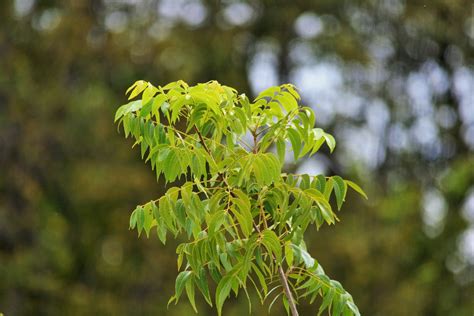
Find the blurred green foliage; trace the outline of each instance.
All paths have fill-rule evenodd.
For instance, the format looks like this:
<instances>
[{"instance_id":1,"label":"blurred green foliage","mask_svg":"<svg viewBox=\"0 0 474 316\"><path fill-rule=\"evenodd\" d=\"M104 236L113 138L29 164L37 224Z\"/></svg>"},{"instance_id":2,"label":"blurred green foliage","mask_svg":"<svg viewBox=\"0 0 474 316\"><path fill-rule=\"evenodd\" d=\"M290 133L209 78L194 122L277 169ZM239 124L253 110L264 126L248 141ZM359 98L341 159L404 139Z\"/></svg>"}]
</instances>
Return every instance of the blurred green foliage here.
<instances>
[{"instance_id":1,"label":"blurred green foliage","mask_svg":"<svg viewBox=\"0 0 474 316\"><path fill-rule=\"evenodd\" d=\"M474 192L473 117L474 8L470 1L252 1L244 4L237 1L227 1L37 0L0 1L0 311L7 315L120 314L147 314L186 315L193 311L185 302L168 311L165 304L173 292L176 269L172 243L163 248L155 238L137 240L134 232L127 230L129 214L138 201L151 200L166 190L139 160L139 150L130 151L131 143L123 142L110 118L124 98L123 90L139 77L158 84L180 79L193 83L214 79L248 93L271 78L279 82L302 81L306 88L332 79L328 71L315 82L304 79L297 70L313 71L310 62L328 62L337 68L343 80L336 95L351 92L355 95L344 106L328 115L324 126L342 140L333 156L318 155L312 161L326 161L326 174L339 173L345 177L369 179L362 184L369 194L369 203L362 203L354 196L347 196L352 209L341 215L341 225L311 232L309 247L332 278L339 279L354 298L363 315L471 315L474 308L473 206L467 202ZM244 299L226 305L224 315L240 315L248 312ZM375 164L356 158L377 143ZM367 133L384 120L385 124L360 142L355 137ZM312 315L310 306L303 305L301 315ZM199 301L201 314L213 314ZM308 90L302 100L313 106ZM283 314L283 310L272 309L273 314ZM266 314L265 307L254 314ZM362 107L354 113L356 102Z\"/></svg>"}]
</instances>

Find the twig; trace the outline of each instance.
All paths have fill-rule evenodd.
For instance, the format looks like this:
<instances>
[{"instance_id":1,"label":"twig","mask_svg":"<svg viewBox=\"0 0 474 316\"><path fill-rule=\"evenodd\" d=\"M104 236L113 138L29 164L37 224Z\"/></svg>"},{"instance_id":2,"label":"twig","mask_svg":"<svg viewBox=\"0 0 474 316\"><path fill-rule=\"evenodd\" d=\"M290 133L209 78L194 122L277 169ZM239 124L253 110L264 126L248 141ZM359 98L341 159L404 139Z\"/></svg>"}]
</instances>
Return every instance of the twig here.
<instances>
[{"instance_id":1,"label":"twig","mask_svg":"<svg viewBox=\"0 0 474 316\"><path fill-rule=\"evenodd\" d=\"M293 296L289 287L288 281L285 273L283 269L281 263L278 268L280 276L280 280L284 290L285 295L287 298L292 315L293 316L299 316Z\"/></svg>"}]
</instances>

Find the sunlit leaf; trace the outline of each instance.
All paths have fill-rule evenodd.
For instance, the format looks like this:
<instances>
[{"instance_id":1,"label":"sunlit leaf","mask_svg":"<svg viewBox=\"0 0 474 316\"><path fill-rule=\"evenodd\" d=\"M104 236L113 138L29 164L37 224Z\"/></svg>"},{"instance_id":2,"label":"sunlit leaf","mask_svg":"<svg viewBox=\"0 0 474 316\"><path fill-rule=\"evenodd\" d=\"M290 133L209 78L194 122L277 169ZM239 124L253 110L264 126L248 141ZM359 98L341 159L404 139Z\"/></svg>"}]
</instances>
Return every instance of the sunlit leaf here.
<instances>
[{"instance_id":1,"label":"sunlit leaf","mask_svg":"<svg viewBox=\"0 0 474 316\"><path fill-rule=\"evenodd\" d=\"M367 195L366 194L357 184L353 182L348 180L344 180L346 184L357 192L361 195L366 199L368 199Z\"/></svg>"},{"instance_id":2,"label":"sunlit leaf","mask_svg":"<svg viewBox=\"0 0 474 316\"><path fill-rule=\"evenodd\" d=\"M216 292L216 306L218 311L218 315L222 315L222 309L224 302L229 295L232 288L232 282L234 278L232 275L227 275L222 278L217 287Z\"/></svg>"},{"instance_id":3,"label":"sunlit leaf","mask_svg":"<svg viewBox=\"0 0 474 316\"><path fill-rule=\"evenodd\" d=\"M340 210L343 202L344 202L347 190L347 185L342 178L338 176L331 177L334 181L334 191L335 193L338 210Z\"/></svg>"},{"instance_id":4,"label":"sunlit leaf","mask_svg":"<svg viewBox=\"0 0 474 316\"><path fill-rule=\"evenodd\" d=\"M190 281L190 279L192 275L192 271L183 271L179 273L176 279L175 286L175 293L176 301L178 301L188 281Z\"/></svg>"}]
</instances>

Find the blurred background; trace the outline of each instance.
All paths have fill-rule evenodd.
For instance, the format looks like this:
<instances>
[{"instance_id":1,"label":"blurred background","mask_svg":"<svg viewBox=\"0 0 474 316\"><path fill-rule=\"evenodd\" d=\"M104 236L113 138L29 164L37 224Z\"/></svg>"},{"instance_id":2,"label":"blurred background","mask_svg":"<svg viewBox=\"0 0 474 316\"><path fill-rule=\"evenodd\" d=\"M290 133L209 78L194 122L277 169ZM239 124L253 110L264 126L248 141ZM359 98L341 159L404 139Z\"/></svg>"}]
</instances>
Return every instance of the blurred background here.
<instances>
[{"instance_id":1,"label":"blurred background","mask_svg":"<svg viewBox=\"0 0 474 316\"><path fill-rule=\"evenodd\" d=\"M332 278L339 280L353 296L363 315L474 315L474 4L466 0L393 0L341 1L323 0L267 1L143 0L1 0L0 5L0 312L11 315L193 315L185 299L166 310L166 303L174 291L176 241L163 246L155 237L137 239L136 232L128 230L128 218L134 207L162 194L165 189L139 157L139 149L131 149L132 142L123 138L112 121L116 108L127 101L123 91L136 80L143 79L159 85L182 78L191 84L215 79L251 96L268 86L290 82L300 88L304 104L315 107L318 125L334 134L338 142L334 155L324 151L298 165L288 164L289 170L330 175L336 173L360 183L370 196L367 202L350 192L338 225L308 232L308 247ZM247 304L244 297L225 303L224 315L247 315ZM254 300L254 315L267 315L267 309ZM199 300L200 315L216 314ZM314 307L302 304L301 315L314 315ZM273 307L271 315L284 315L283 308Z\"/></svg>"}]
</instances>

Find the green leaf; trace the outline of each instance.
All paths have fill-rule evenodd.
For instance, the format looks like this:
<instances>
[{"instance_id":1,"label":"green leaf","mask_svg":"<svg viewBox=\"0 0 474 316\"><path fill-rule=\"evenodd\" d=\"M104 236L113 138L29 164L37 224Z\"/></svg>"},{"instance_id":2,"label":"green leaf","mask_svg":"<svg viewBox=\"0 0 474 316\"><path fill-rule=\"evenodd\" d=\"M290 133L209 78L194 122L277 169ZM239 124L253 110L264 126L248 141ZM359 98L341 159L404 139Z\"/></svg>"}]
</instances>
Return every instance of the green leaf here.
<instances>
[{"instance_id":1,"label":"green leaf","mask_svg":"<svg viewBox=\"0 0 474 316\"><path fill-rule=\"evenodd\" d=\"M345 300L345 296L343 295L336 295L333 301L332 316L340 316L344 308L346 302Z\"/></svg>"},{"instance_id":2,"label":"green leaf","mask_svg":"<svg viewBox=\"0 0 474 316\"><path fill-rule=\"evenodd\" d=\"M284 140L278 139L276 143L277 151L281 166L282 165L283 165L285 161L286 144Z\"/></svg>"},{"instance_id":3,"label":"green leaf","mask_svg":"<svg viewBox=\"0 0 474 316\"><path fill-rule=\"evenodd\" d=\"M275 87L271 87L266 89L259 94L255 100L257 100L267 98L272 98L279 92L281 88L276 86Z\"/></svg>"},{"instance_id":4,"label":"green leaf","mask_svg":"<svg viewBox=\"0 0 474 316\"><path fill-rule=\"evenodd\" d=\"M323 136L326 141L327 144L330 149L330 152L334 152L333 151L336 145L336 142L333 136L327 133L324 133Z\"/></svg>"},{"instance_id":5,"label":"green leaf","mask_svg":"<svg viewBox=\"0 0 474 316\"><path fill-rule=\"evenodd\" d=\"M208 108L205 103L201 103L196 106L192 108L191 113L188 120L188 124L187 133L195 125L199 127L202 124L198 124L204 117L208 112Z\"/></svg>"},{"instance_id":6,"label":"green leaf","mask_svg":"<svg viewBox=\"0 0 474 316\"><path fill-rule=\"evenodd\" d=\"M194 285L192 282L192 280L189 281L191 282L186 282L185 288L188 299L193 308L196 313L198 312L197 309L195 301L195 292Z\"/></svg>"},{"instance_id":7,"label":"green leaf","mask_svg":"<svg viewBox=\"0 0 474 316\"><path fill-rule=\"evenodd\" d=\"M150 104L152 104L152 99L154 95L158 92L158 89L148 82L148 84L146 88L143 92L142 96L142 100L143 104L147 104L150 100L151 101ZM150 108L151 110L151 107Z\"/></svg>"},{"instance_id":8,"label":"green leaf","mask_svg":"<svg viewBox=\"0 0 474 316\"><path fill-rule=\"evenodd\" d=\"M321 313L331 305L335 294L335 289L330 287L323 297L323 301L318 313L318 316L322 314Z\"/></svg>"},{"instance_id":9,"label":"green leaf","mask_svg":"<svg viewBox=\"0 0 474 316\"><path fill-rule=\"evenodd\" d=\"M268 184L270 184L279 180L281 176L281 167L280 162L276 156L272 153L266 153L264 154L263 154L261 159L262 159L265 166L265 169L268 170L269 176L269 180Z\"/></svg>"},{"instance_id":10,"label":"green leaf","mask_svg":"<svg viewBox=\"0 0 474 316\"><path fill-rule=\"evenodd\" d=\"M334 223L334 217L335 217L334 213L333 213L330 205L327 201L328 196L327 198L322 194L318 190L310 188L303 191L318 205L324 218L328 224Z\"/></svg>"},{"instance_id":11,"label":"green leaf","mask_svg":"<svg viewBox=\"0 0 474 316\"><path fill-rule=\"evenodd\" d=\"M244 130L244 132L247 127L247 118L243 109L241 108L235 107L234 109L235 113L235 117L237 117Z\"/></svg>"},{"instance_id":12,"label":"green leaf","mask_svg":"<svg viewBox=\"0 0 474 316\"><path fill-rule=\"evenodd\" d=\"M245 237L249 236L252 230L252 215L250 209L250 202L248 196L241 191L236 189L232 192L238 197L235 199L233 199L233 203L235 203L238 207L239 211L234 213L236 216L243 233L244 233Z\"/></svg>"},{"instance_id":13,"label":"green leaf","mask_svg":"<svg viewBox=\"0 0 474 316\"><path fill-rule=\"evenodd\" d=\"M165 224L168 229L172 232L176 231L176 229L174 223L174 214L172 208L171 210L171 205L168 197L167 196L163 196L159 201L159 210L162 220L163 218L163 223L160 223L160 225Z\"/></svg>"},{"instance_id":14,"label":"green leaf","mask_svg":"<svg viewBox=\"0 0 474 316\"><path fill-rule=\"evenodd\" d=\"M129 113L134 112L140 109L142 105L142 101L140 100L136 100L128 103L119 107L116 112L115 118L115 122L121 117Z\"/></svg>"},{"instance_id":15,"label":"green leaf","mask_svg":"<svg viewBox=\"0 0 474 316\"><path fill-rule=\"evenodd\" d=\"M220 281L217 287L216 292L216 305L218 312L218 316L222 315L222 308L225 301L229 295L232 288L232 281L234 280L234 276L232 275L225 275Z\"/></svg>"},{"instance_id":16,"label":"green leaf","mask_svg":"<svg viewBox=\"0 0 474 316\"><path fill-rule=\"evenodd\" d=\"M286 296L282 296L282 301L287 314L288 315L290 315L289 305L288 300Z\"/></svg>"},{"instance_id":17,"label":"green leaf","mask_svg":"<svg viewBox=\"0 0 474 316\"><path fill-rule=\"evenodd\" d=\"M300 100L301 98L295 86L291 84L283 84L282 87L290 92L293 97L297 100Z\"/></svg>"},{"instance_id":18,"label":"green leaf","mask_svg":"<svg viewBox=\"0 0 474 316\"><path fill-rule=\"evenodd\" d=\"M360 313L357 307L354 303L355 302L349 301L347 301L346 304L355 316L360 316Z\"/></svg>"},{"instance_id":19,"label":"green leaf","mask_svg":"<svg viewBox=\"0 0 474 316\"><path fill-rule=\"evenodd\" d=\"M295 129L291 129L291 128L287 130L288 134L288 136L292 145L294 156L295 161L298 160L301 149L301 139L299 134Z\"/></svg>"},{"instance_id":20,"label":"green leaf","mask_svg":"<svg viewBox=\"0 0 474 316\"><path fill-rule=\"evenodd\" d=\"M159 110L163 104L164 104L167 99L167 95L165 94L157 94L159 95L155 96L153 102L151 111L155 118L158 120L160 115L159 112Z\"/></svg>"},{"instance_id":21,"label":"green leaf","mask_svg":"<svg viewBox=\"0 0 474 316\"><path fill-rule=\"evenodd\" d=\"M190 97L188 96L183 96L185 95L181 96L175 101L170 103L170 109L172 113L171 118L171 123L175 123L181 112L181 110L185 104L186 104L190 102Z\"/></svg>"},{"instance_id":22,"label":"green leaf","mask_svg":"<svg viewBox=\"0 0 474 316\"><path fill-rule=\"evenodd\" d=\"M179 159L177 154L175 150L171 148L164 162L164 173L165 177L168 182L173 182L176 178L180 171L180 165L178 159Z\"/></svg>"},{"instance_id":23,"label":"green leaf","mask_svg":"<svg viewBox=\"0 0 474 316\"><path fill-rule=\"evenodd\" d=\"M144 100L142 103L143 105L140 111L140 115L141 117L145 117L150 113L152 109L153 101L152 99L149 99L145 104Z\"/></svg>"},{"instance_id":24,"label":"green leaf","mask_svg":"<svg viewBox=\"0 0 474 316\"><path fill-rule=\"evenodd\" d=\"M293 264L293 250L290 243L286 243L285 246L285 258L288 265L289 266L291 267Z\"/></svg>"},{"instance_id":25,"label":"green leaf","mask_svg":"<svg viewBox=\"0 0 474 316\"><path fill-rule=\"evenodd\" d=\"M165 225L159 223L156 228L158 237L160 241L164 244L166 244L166 237L167 231Z\"/></svg>"},{"instance_id":26,"label":"green leaf","mask_svg":"<svg viewBox=\"0 0 474 316\"><path fill-rule=\"evenodd\" d=\"M260 285L263 290L264 296L266 296L268 292L268 288L267 283L265 280L265 278L260 270L257 265L252 262L251 265L253 270L257 276L257 277L259 280Z\"/></svg>"},{"instance_id":27,"label":"green leaf","mask_svg":"<svg viewBox=\"0 0 474 316\"><path fill-rule=\"evenodd\" d=\"M136 82L128 89L126 93L128 93L133 86L133 89L128 99L130 100L134 98L138 95L146 88L148 84L146 81L140 80Z\"/></svg>"},{"instance_id":28,"label":"green leaf","mask_svg":"<svg viewBox=\"0 0 474 316\"><path fill-rule=\"evenodd\" d=\"M258 185L263 186L271 183L271 180L269 179L267 170L266 170L264 161L262 161L261 156L260 154L256 154L251 158L253 174L255 175L255 179Z\"/></svg>"},{"instance_id":29,"label":"green leaf","mask_svg":"<svg viewBox=\"0 0 474 316\"><path fill-rule=\"evenodd\" d=\"M317 175L316 178L317 178L317 182L316 186L317 190L321 192L322 194L325 190L326 182L326 178L322 175Z\"/></svg>"},{"instance_id":30,"label":"green leaf","mask_svg":"<svg viewBox=\"0 0 474 316\"><path fill-rule=\"evenodd\" d=\"M176 303L178 302L180 295L181 297L182 292L186 285L186 284L190 279L192 275L192 271L183 271L179 273L176 279L175 286L175 291Z\"/></svg>"},{"instance_id":31,"label":"green leaf","mask_svg":"<svg viewBox=\"0 0 474 316\"><path fill-rule=\"evenodd\" d=\"M342 178L338 176L331 177L334 181L334 191L335 193L338 210L340 210L342 205L345 200L345 198L347 191L347 185Z\"/></svg>"},{"instance_id":32,"label":"green leaf","mask_svg":"<svg viewBox=\"0 0 474 316\"><path fill-rule=\"evenodd\" d=\"M298 104L296 99L295 99L293 95L288 92L282 92L283 93L276 98L281 102L283 107L285 108L286 112L290 112L298 108Z\"/></svg>"},{"instance_id":33,"label":"green leaf","mask_svg":"<svg viewBox=\"0 0 474 316\"><path fill-rule=\"evenodd\" d=\"M130 229L134 229L136 227L137 221L137 212L138 211L134 210L131 215L130 218L130 222L129 227Z\"/></svg>"},{"instance_id":34,"label":"green leaf","mask_svg":"<svg viewBox=\"0 0 474 316\"><path fill-rule=\"evenodd\" d=\"M308 107L303 107L302 109L307 117L308 117L308 126L309 128L313 128L315 124L316 118L315 119L315 114L312 108Z\"/></svg>"},{"instance_id":35,"label":"green leaf","mask_svg":"<svg viewBox=\"0 0 474 316\"><path fill-rule=\"evenodd\" d=\"M263 231L262 236L262 242L269 252L275 256L275 261L276 259L277 264L281 263L282 255L282 247L280 243L279 239L275 232L267 229Z\"/></svg>"},{"instance_id":36,"label":"green leaf","mask_svg":"<svg viewBox=\"0 0 474 316\"><path fill-rule=\"evenodd\" d=\"M207 303L211 306L213 305L211 299L207 281L206 272L204 268L201 268L199 275L199 277L195 277L194 280L205 299Z\"/></svg>"},{"instance_id":37,"label":"green leaf","mask_svg":"<svg viewBox=\"0 0 474 316\"><path fill-rule=\"evenodd\" d=\"M368 199L368 198L366 194L357 184L353 182L348 180L344 180L345 183L354 190L361 195L366 199Z\"/></svg>"},{"instance_id":38,"label":"green leaf","mask_svg":"<svg viewBox=\"0 0 474 316\"><path fill-rule=\"evenodd\" d=\"M324 194L325 199L329 201L332 190L333 192L334 185L334 181L332 177L331 177L327 179L325 187L323 194Z\"/></svg>"},{"instance_id":39,"label":"green leaf","mask_svg":"<svg viewBox=\"0 0 474 316\"><path fill-rule=\"evenodd\" d=\"M133 90L136 86L138 82L143 81L141 80L135 82L126 90L125 95L129 94L129 92Z\"/></svg>"},{"instance_id":40,"label":"green leaf","mask_svg":"<svg viewBox=\"0 0 474 316\"><path fill-rule=\"evenodd\" d=\"M203 92L191 91L190 94L192 99L194 100L195 104L199 104L200 103L205 104L205 106L211 110L216 114L220 114L221 112L218 104L218 100L210 95Z\"/></svg>"},{"instance_id":41,"label":"green leaf","mask_svg":"<svg viewBox=\"0 0 474 316\"><path fill-rule=\"evenodd\" d=\"M303 247L295 245L296 244L291 244L291 246L297 259L301 260L308 269L312 268L315 266L316 262L315 260Z\"/></svg>"},{"instance_id":42,"label":"green leaf","mask_svg":"<svg viewBox=\"0 0 474 316\"><path fill-rule=\"evenodd\" d=\"M269 305L268 310L268 314L271 314L271 309L278 298L283 295L283 291L281 291L281 292L277 294ZM276 288L277 287L273 288L276 289Z\"/></svg>"},{"instance_id":43,"label":"green leaf","mask_svg":"<svg viewBox=\"0 0 474 316\"><path fill-rule=\"evenodd\" d=\"M320 148L324 142L324 138L320 138L318 139L314 142L313 147L311 151L310 156L311 156L317 152Z\"/></svg>"},{"instance_id":44,"label":"green leaf","mask_svg":"<svg viewBox=\"0 0 474 316\"><path fill-rule=\"evenodd\" d=\"M143 209L144 219L143 228L146 234L147 238L149 238L149 233L153 223L153 216L151 212L151 205L147 203Z\"/></svg>"},{"instance_id":45,"label":"green leaf","mask_svg":"<svg viewBox=\"0 0 474 316\"><path fill-rule=\"evenodd\" d=\"M139 237L143 228L145 220L145 216L143 208L140 206L136 208L137 216L137 227Z\"/></svg>"}]
</instances>

